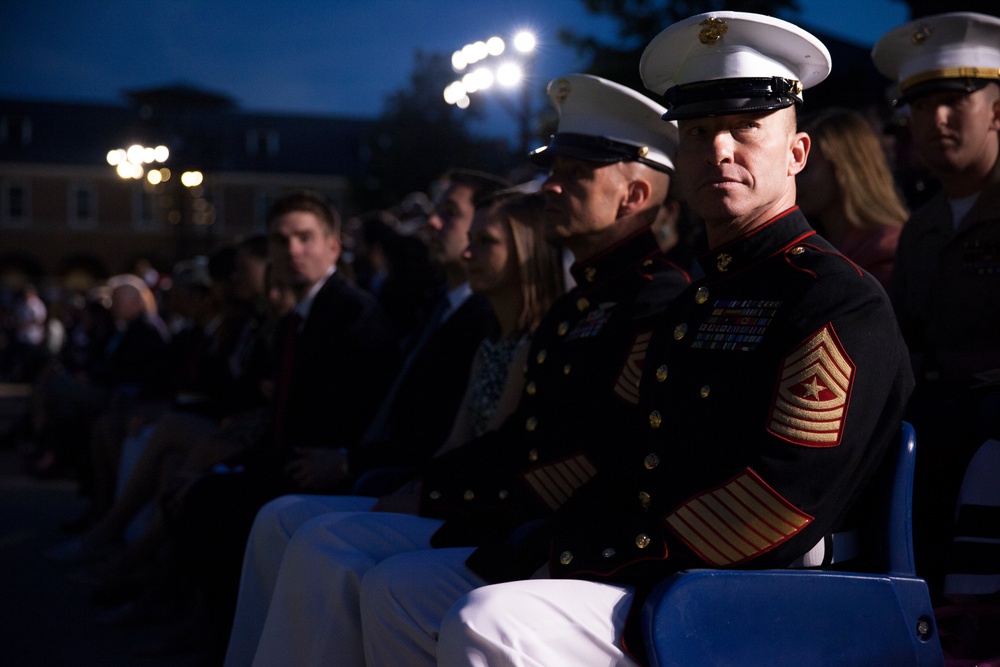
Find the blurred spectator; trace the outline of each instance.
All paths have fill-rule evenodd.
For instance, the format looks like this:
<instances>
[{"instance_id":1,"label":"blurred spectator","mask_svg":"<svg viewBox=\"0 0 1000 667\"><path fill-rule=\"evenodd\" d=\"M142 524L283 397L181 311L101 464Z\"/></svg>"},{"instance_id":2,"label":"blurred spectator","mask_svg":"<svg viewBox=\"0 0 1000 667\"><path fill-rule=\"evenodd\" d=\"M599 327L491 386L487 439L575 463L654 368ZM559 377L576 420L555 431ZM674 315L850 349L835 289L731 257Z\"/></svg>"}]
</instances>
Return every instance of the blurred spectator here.
<instances>
[{"instance_id":1,"label":"blurred spectator","mask_svg":"<svg viewBox=\"0 0 1000 667\"><path fill-rule=\"evenodd\" d=\"M813 226L839 250L862 268L873 274L886 287L892 273L899 236L909 213L896 188L888 162L877 136L866 119L857 112L845 109L830 109L801 119L798 129L809 134L812 142L806 166L796 177L798 205Z\"/></svg>"}]
</instances>

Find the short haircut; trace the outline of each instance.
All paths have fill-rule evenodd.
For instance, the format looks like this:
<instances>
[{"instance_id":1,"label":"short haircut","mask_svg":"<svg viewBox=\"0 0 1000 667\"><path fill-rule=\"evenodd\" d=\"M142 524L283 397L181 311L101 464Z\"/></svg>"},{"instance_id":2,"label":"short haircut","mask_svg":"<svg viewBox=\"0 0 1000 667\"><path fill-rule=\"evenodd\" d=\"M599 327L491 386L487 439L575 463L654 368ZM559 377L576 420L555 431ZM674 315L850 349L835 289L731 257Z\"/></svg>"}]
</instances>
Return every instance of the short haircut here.
<instances>
[{"instance_id":1,"label":"short haircut","mask_svg":"<svg viewBox=\"0 0 1000 667\"><path fill-rule=\"evenodd\" d=\"M340 216L324 196L317 192L309 190L296 190L287 193L272 203L268 212L267 219L268 227L276 219L288 213L301 211L313 213L332 235L339 237L341 228Z\"/></svg>"},{"instance_id":2,"label":"short haircut","mask_svg":"<svg viewBox=\"0 0 1000 667\"><path fill-rule=\"evenodd\" d=\"M451 169L445 173L441 180L447 184L461 185L471 189L473 204L478 207L480 202L491 198L493 194L503 189L511 187L511 183L501 178L485 172L468 169Z\"/></svg>"}]
</instances>

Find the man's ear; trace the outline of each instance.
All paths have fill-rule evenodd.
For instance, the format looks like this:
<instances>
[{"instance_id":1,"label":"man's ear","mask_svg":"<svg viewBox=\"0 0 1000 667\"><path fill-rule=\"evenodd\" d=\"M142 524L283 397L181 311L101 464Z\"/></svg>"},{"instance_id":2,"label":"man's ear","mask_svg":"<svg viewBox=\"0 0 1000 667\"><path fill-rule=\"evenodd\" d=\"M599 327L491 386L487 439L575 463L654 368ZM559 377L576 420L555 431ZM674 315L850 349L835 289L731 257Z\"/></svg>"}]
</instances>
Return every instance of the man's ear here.
<instances>
[{"instance_id":1,"label":"man's ear","mask_svg":"<svg viewBox=\"0 0 1000 667\"><path fill-rule=\"evenodd\" d=\"M649 200L652 194L653 187L647 180L640 178L634 178L628 181L625 195L619 207L620 214L628 214L637 212L647 208Z\"/></svg>"},{"instance_id":2,"label":"man's ear","mask_svg":"<svg viewBox=\"0 0 1000 667\"><path fill-rule=\"evenodd\" d=\"M992 100L992 116L990 126L991 131L1000 131L1000 94Z\"/></svg>"},{"instance_id":3,"label":"man's ear","mask_svg":"<svg viewBox=\"0 0 1000 667\"><path fill-rule=\"evenodd\" d=\"M792 139L789 152L789 167L788 175L793 176L802 171L806 164L808 155L811 145L811 139L807 133L803 132L798 132L792 136Z\"/></svg>"}]
</instances>

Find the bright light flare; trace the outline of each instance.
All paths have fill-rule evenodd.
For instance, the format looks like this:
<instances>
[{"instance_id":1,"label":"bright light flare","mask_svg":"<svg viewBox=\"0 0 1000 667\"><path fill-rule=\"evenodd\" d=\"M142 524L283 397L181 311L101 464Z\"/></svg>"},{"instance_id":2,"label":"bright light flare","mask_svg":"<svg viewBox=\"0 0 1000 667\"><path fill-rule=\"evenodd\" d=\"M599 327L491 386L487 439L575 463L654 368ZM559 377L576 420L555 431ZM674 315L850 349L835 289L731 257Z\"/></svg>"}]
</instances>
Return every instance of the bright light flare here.
<instances>
[{"instance_id":1,"label":"bright light flare","mask_svg":"<svg viewBox=\"0 0 1000 667\"><path fill-rule=\"evenodd\" d=\"M486 43L487 51L490 56L498 56L502 54L506 47L504 40L498 36L494 36L487 40Z\"/></svg>"},{"instance_id":2,"label":"bright light flare","mask_svg":"<svg viewBox=\"0 0 1000 667\"><path fill-rule=\"evenodd\" d=\"M459 72L463 71L468 65L468 61L463 51L462 50L458 50L453 53L451 60L452 66L454 71Z\"/></svg>"},{"instance_id":3,"label":"bright light flare","mask_svg":"<svg viewBox=\"0 0 1000 667\"><path fill-rule=\"evenodd\" d=\"M160 171L155 169L149 171L146 176L147 181L152 185L156 185L162 182L163 179Z\"/></svg>"},{"instance_id":4,"label":"bright light flare","mask_svg":"<svg viewBox=\"0 0 1000 667\"><path fill-rule=\"evenodd\" d=\"M182 173L180 178L183 185L190 188L199 186L203 181L203 174L199 171L189 171Z\"/></svg>"},{"instance_id":5,"label":"bright light flare","mask_svg":"<svg viewBox=\"0 0 1000 667\"><path fill-rule=\"evenodd\" d=\"M528 31L521 31L514 36L514 45L515 49L523 53L527 53L533 51L535 48L537 43L534 34Z\"/></svg>"},{"instance_id":6,"label":"bright light flare","mask_svg":"<svg viewBox=\"0 0 1000 667\"><path fill-rule=\"evenodd\" d=\"M460 99L466 95L466 90L461 81L455 81L446 87L443 94L447 104L457 104Z\"/></svg>"},{"instance_id":7,"label":"bright light flare","mask_svg":"<svg viewBox=\"0 0 1000 667\"><path fill-rule=\"evenodd\" d=\"M503 64L497 69L496 76L497 83L504 87L513 87L518 85L523 79L523 71L517 64L508 62Z\"/></svg>"},{"instance_id":8,"label":"bright light flare","mask_svg":"<svg viewBox=\"0 0 1000 667\"><path fill-rule=\"evenodd\" d=\"M169 157L169 148L163 145L159 145L153 149L154 151L154 160L159 163L165 162Z\"/></svg>"}]
</instances>

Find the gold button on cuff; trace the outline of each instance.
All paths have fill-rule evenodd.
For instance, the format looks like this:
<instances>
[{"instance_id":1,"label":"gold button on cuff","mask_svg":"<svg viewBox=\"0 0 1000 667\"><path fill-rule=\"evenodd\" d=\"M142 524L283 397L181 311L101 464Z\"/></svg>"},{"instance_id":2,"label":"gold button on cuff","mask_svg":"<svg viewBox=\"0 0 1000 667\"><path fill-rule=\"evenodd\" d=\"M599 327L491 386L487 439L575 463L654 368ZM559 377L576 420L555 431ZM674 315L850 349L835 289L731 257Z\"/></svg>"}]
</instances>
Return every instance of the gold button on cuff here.
<instances>
[{"instance_id":1,"label":"gold button on cuff","mask_svg":"<svg viewBox=\"0 0 1000 667\"><path fill-rule=\"evenodd\" d=\"M651 470L655 468L659 465L660 461L660 457L654 453L649 453L645 458L643 464L646 469Z\"/></svg>"},{"instance_id":2,"label":"gold button on cuff","mask_svg":"<svg viewBox=\"0 0 1000 667\"><path fill-rule=\"evenodd\" d=\"M592 282L596 279L597 271L596 267L588 267L585 271L585 280L588 282Z\"/></svg>"},{"instance_id":3,"label":"gold button on cuff","mask_svg":"<svg viewBox=\"0 0 1000 667\"><path fill-rule=\"evenodd\" d=\"M709 291L707 287L702 286L697 289L695 296L695 302L698 304L704 304L708 299L709 295Z\"/></svg>"},{"instance_id":4,"label":"gold button on cuff","mask_svg":"<svg viewBox=\"0 0 1000 667\"><path fill-rule=\"evenodd\" d=\"M536 357L536 361L539 365L540 364L544 363L546 356L546 350L540 350L537 355Z\"/></svg>"},{"instance_id":5,"label":"gold button on cuff","mask_svg":"<svg viewBox=\"0 0 1000 667\"><path fill-rule=\"evenodd\" d=\"M688 329L688 324L682 323L676 326L674 330L674 336L675 340L682 340L687 333Z\"/></svg>"},{"instance_id":6,"label":"gold button on cuff","mask_svg":"<svg viewBox=\"0 0 1000 667\"><path fill-rule=\"evenodd\" d=\"M437 490L433 490L428 494L430 499L435 500L439 500L442 496L441 492Z\"/></svg>"},{"instance_id":7,"label":"gold button on cuff","mask_svg":"<svg viewBox=\"0 0 1000 667\"><path fill-rule=\"evenodd\" d=\"M560 336L564 336L568 332L569 326L568 322L563 321L559 324L557 328L557 334Z\"/></svg>"},{"instance_id":8,"label":"gold button on cuff","mask_svg":"<svg viewBox=\"0 0 1000 667\"><path fill-rule=\"evenodd\" d=\"M658 367L655 372L655 377L658 382L663 382L667 379L668 375L668 368L666 364L663 364Z\"/></svg>"},{"instance_id":9,"label":"gold button on cuff","mask_svg":"<svg viewBox=\"0 0 1000 667\"><path fill-rule=\"evenodd\" d=\"M585 298L581 298L577 301L576 305L579 311L583 311L587 309L590 305L589 301Z\"/></svg>"},{"instance_id":10,"label":"gold button on cuff","mask_svg":"<svg viewBox=\"0 0 1000 667\"><path fill-rule=\"evenodd\" d=\"M645 267L651 266L654 262L651 260L647 259L642 262L642 266Z\"/></svg>"},{"instance_id":11,"label":"gold button on cuff","mask_svg":"<svg viewBox=\"0 0 1000 667\"><path fill-rule=\"evenodd\" d=\"M709 396L711 389L709 385L705 385L700 388L699 394L701 398L706 398Z\"/></svg>"},{"instance_id":12,"label":"gold button on cuff","mask_svg":"<svg viewBox=\"0 0 1000 667\"><path fill-rule=\"evenodd\" d=\"M527 384L525 388L526 393L531 396L535 395L537 390L536 384L532 381Z\"/></svg>"},{"instance_id":13,"label":"gold button on cuff","mask_svg":"<svg viewBox=\"0 0 1000 667\"><path fill-rule=\"evenodd\" d=\"M471 490L466 490L463 494L463 499L466 501L472 501L475 497L475 493Z\"/></svg>"},{"instance_id":14,"label":"gold button on cuff","mask_svg":"<svg viewBox=\"0 0 1000 667\"><path fill-rule=\"evenodd\" d=\"M790 250L790 254L795 255L800 255L804 253L805 252L805 248L801 246L796 246Z\"/></svg>"},{"instance_id":15,"label":"gold button on cuff","mask_svg":"<svg viewBox=\"0 0 1000 667\"><path fill-rule=\"evenodd\" d=\"M510 493L506 490L500 490L498 494L499 499L501 500L505 500L508 498L509 494Z\"/></svg>"},{"instance_id":16,"label":"gold button on cuff","mask_svg":"<svg viewBox=\"0 0 1000 667\"><path fill-rule=\"evenodd\" d=\"M641 532L636 538L635 542L637 547L640 549L644 549L648 547L651 543L651 538L647 535Z\"/></svg>"},{"instance_id":17,"label":"gold button on cuff","mask_svg":"<svg viewBox=\"0 0 1000 667\"><path fill-rule=\"evenodd\" d=\"M533 432L537 427L538 422L536 417L529 417L525 423L525 427L528 432Z\"/></svg>"},{"instance_id":18,"label":"gold button on cuff","mask_svg":"<svg viewBox=\"0 0 1000 667\"><path fill-rule=\"evenodd\" d=\"M655 410L649 414L649 423L651 428L656 429L660 426L662 422L662 418L660 412Z\"/></svg>"},{"instance_id":19,"label":"gold button on cuff","mask_svg":"<svg viewBox=\"0 0 1000 667\"><path fill-rule=\"evenodd\" d=\"M538 460L539 456L537 449L531 449L528 453L528 461L534 462Z\"/></svg>"},{"instance_id":20,"label":"gold button on cuff","mask_svg":"<svg viewBox=\"0 0 1000 667\"><path fill-rule=\"evenodd\" d=\"M565 375L569 375L571 371L571 366L570 364L566 364L563 368L563 374Z\"/></svg>"},{"instance_id":21,"label":"gold button on cuff","mask_svg":"<svg viewBox=\"0 0 1000 667\"><path fill-rule=\"evenodd\" d=\"M559 561L562 565L568 565L572 562L573 558L573 554L569 551L565 551L560 554Z\"/></svg>"},{"instance_id":22,"label":"gold button on cuff","mask_svg":"<svg viewBox=\"0 0 1000 667\"><path fill-rule=\"evenodd\" d=\"M603 550L601 555L605 558L609 558L613 557L616 553L614 549L609 547Z\"/></svg>"},{"instance_id":23,"label":"gold button on cuff","mask_svg":"<svg viewBox=\"0 0 1000 667\"><path fill-rule=\"evenodd\" d=\"M644 507L649 507L651 503L651 495L647 492L643 491L639 493L639 500L640 504Z\"/></svg>"}]
</instances>

